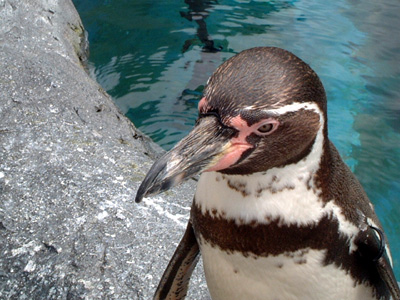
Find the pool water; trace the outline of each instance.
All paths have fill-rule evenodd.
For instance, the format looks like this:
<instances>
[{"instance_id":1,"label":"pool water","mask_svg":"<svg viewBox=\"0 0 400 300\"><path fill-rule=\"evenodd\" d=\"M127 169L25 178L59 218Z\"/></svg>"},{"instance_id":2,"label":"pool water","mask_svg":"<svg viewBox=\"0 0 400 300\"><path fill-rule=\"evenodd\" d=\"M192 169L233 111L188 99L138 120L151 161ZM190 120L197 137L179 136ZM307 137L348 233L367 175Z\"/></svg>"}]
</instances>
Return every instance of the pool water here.
<instances>
[{"instance_id":1,"label":"pool water","mask_svg":"<svg viewBox=\"0 0 400 300\"><path fill-rule=\"evenodd\" d=\"M205 82L218 65L236 53L255 46L277 46L291 51L308 63L319 75L326 89L328 98L329 136L336 145L344 159L358 177L375 206L390 241L397 279L400 280L400 40L400 4L398 0L281 1L235 1L231 0L209 1L192 0L178 1L123 0L74 0L89 36L90 46L89 68L92 75L113 98L122 111L144 132L165 149L169 149L191 130L197 116L197 106Z\"/></svg>"}]
</instances>

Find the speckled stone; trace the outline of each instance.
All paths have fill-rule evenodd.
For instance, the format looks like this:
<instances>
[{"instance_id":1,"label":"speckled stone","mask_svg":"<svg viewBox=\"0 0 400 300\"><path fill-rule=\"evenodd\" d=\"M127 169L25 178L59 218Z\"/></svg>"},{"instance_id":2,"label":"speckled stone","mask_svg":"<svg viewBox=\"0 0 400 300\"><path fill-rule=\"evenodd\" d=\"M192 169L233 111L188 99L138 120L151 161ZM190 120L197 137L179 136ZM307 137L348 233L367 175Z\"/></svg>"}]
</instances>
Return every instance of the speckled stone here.
<instances>
[{"instance_id":1,"label":"speckled stone","mask_svg":"<svg viewBox=\"0 0 400 300\"><path fill-rule=\"evenodd\" d=\"M189 182L163 195L146 199L142 204L135 204L133 200L140 182L161 150L135 128L117 109L108 95L87 74L82 66L87 46L83 27L71 0L0 0L0 299L150 299L159 279L184 231L194 191L195 182ZM188 299L209 299L200 263L192 281Z\"/></svg>"}]
</instances>

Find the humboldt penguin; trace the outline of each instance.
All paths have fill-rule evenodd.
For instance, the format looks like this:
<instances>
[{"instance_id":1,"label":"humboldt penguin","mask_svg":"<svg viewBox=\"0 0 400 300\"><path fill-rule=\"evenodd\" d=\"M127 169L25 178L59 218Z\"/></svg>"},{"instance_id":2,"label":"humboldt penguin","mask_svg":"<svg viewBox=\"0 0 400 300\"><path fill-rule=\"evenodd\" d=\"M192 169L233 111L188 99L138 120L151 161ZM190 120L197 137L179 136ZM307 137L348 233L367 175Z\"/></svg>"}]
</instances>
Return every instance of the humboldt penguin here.
<instances>
[{"instance_id":1,"label":"humboldt penguin","mask_svg":"<svg viewBox=\"0 0 400 300\"><path fill-rule=\"evenodd\" d=\"M400 291L392 269L391 256L383 229L365 192L328 138L326 94L317 74L303 61L288 51L272 47L257 47L242 52L224 62L209 79L198 107L199 117L193 130L171 150L154 163L138 190L135 202L140 202L142 198L162 192L195 175L200 174L186 231L157 288L154 299L185 299L191 275L201 253L208 289L213 300L281 300L302 299L335 300L400 299Z\"/></svg>"}]
</instances>

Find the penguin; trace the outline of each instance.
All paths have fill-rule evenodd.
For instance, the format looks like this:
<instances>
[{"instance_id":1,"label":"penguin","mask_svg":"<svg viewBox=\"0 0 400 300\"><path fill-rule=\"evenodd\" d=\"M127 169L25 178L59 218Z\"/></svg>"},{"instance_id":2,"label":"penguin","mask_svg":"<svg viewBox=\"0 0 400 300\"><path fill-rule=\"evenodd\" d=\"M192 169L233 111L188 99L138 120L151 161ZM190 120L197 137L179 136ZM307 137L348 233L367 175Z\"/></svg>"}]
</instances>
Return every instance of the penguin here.
<instances>
[{"instance_id":1,"label":"penguin","mask_svg":"<svg viewBox=\"0 0 400 300\"><path fill-rule=\"evenodd\" d=\"M400 299L400 289L393 273L391 256L384 232L372 205L362 187L328 138L326 93L320 79L310 66L289 51L273 47L256 47L239 53L220 65L208 81L198 106L199 116L193 130L172 149L155 162L138 189L135 201L139 202L145 197L163 192L191 177L200 174L191 209L190 218L184 235L162 277L153 299L184 299L188 290L190 278L201 253L207 285L213 300L290 300L295 299L312 300L345 299L349 300L386 299Z\"/></svg>"}]
</instances>

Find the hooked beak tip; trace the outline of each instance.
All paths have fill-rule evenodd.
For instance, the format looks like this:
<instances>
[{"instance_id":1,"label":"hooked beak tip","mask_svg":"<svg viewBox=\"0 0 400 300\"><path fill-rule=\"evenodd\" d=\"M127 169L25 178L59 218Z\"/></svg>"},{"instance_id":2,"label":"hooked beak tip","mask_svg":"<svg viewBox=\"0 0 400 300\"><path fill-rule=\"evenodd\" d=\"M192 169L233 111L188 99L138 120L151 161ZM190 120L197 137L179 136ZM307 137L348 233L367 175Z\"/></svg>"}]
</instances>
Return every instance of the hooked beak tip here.
<instances>
[{"instance_id":1,"label":"hooked beak tip","mask_svg":"<svg viewBox=\"0 0 400 300\"><path fill-rule=\"evenodd\" d=\"M143 198L143 195L141 195L137 194L135 198L135 203L139 203L142 202Z\"/></svg>"},{"instance_id":2,"label":"hooked beak tip","mask_svg":"<svg viewBox=\"0 0 400 300\"><path fill-rule=\"evenodd\" d=\"M143 182L139 187L139 188L136 195L135 200L136 203L140 203L143 199L143 198L147 196L147 191L145 191L143 184Z\"/></svg>"},{"instance_id":3,"label":"hooked beak tip","mask_svg":"<svg viewBox=\"0 0 400 300\"><path fill-rule=\"evenodd\" d=\"M166 176L161 179L156 181L157 176L149 176L149 180L145 179L139 187L135 199L135 203L140 203L143 199L145 197L157 194L167 190L176 185L185 179L186 172L181 172L177 174L172 176ZM155 182L158 184L153 183Z\"/></svg>"}]
</instances>

